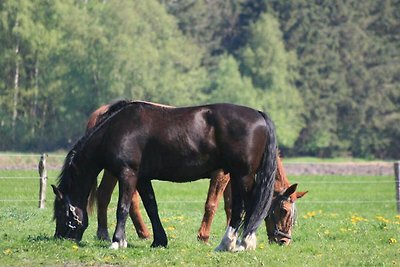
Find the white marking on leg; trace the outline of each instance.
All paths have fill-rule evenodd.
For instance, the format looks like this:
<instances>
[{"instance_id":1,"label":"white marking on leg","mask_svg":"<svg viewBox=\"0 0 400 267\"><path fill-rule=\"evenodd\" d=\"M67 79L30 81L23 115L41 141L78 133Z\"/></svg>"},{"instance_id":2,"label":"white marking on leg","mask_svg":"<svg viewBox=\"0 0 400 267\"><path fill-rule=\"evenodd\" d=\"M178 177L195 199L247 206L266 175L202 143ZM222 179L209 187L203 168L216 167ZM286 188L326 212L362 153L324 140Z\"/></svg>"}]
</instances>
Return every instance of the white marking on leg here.
<instances>
[{"instance_id":1,"label":"white marking on leg","mask_svg":"<svg viewBox=\"0 0 400 267\"><path fill-rule=\"evenodd\" d=\"M240 244L240 245L237 249L238 251L249 250L254 250L256 249L257 241L256 235L254 232L243 238L243 239Z\"/></svg>"},{"instance_id":2,"label":"white marking on leg","mask_svg":"<svg viewBox=\"0 0 400 267\"><path fill-rule=\"evenodd\" d=\"M122 240L121 240L118 242L113 242L110 247L110 249L117 250L121 248L121 249L126 248L127 248L127 244L128 244L126 240L124 239Z\"/></svg>"},{"instance_id":3,"label":"white marking on leg","mask_svg":"<svg viewBox=\"0 0 400 267\"><path fill-rule=\"evenodd\" d=\"M236 247L237 233L234 228L233 228L229 226L226 231L226 232L221 241L221 242L215 250L216 251L234 251Z\"/></svg>"},{"instance_id":4,"label":"white marking on leg","mask_svg":"<svg viewBox=\"0 0 400 267\"><path fill-rule=\"evenodd\" d=\"M110 245L110 249L117 250L119 249L119 243L117 242L112 242L111 247Z\"/></svg>"}]
</instances>

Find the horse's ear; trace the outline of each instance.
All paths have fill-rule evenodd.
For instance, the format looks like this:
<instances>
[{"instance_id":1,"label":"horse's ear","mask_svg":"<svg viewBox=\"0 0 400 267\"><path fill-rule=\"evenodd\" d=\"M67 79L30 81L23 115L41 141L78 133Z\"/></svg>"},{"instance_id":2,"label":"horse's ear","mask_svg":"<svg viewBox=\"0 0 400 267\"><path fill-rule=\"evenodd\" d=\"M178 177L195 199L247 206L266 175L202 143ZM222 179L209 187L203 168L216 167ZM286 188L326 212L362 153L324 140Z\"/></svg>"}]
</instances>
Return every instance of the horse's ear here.
<instances>
[{"instance_id":1,"label":"horse's ear","mask_svg":"<svg viewBox=\"0 0 400 267\"><path fill-rule=\"evenodd\" d=\"M297 184L294 184L292 185L288 188L287 188L283 194L283 196L288 197L289 197L295 192L297 188Z\"/></svg>"},{"instance_id":2,"label":"horse's ear","mask_svg":"<svg viewBox=\"0 0 400 267\"><path fill-rule=\"evenodd\" d=\"M306 194L309 192L307 191L303 192L296 192L296 199L301 198Z\"/></svg>"},{"instance_id":3,"label":"horse's ear","mask_svg":"<svg viewBox=\"0 0 400 267\"><path fill-rule=\"evenodd\" d=\"M53 191L56 196L57 200L61 200L63 199L63 195L59 189L54 185L51 185L53 189Z\"/></svg>"}]
</instances>

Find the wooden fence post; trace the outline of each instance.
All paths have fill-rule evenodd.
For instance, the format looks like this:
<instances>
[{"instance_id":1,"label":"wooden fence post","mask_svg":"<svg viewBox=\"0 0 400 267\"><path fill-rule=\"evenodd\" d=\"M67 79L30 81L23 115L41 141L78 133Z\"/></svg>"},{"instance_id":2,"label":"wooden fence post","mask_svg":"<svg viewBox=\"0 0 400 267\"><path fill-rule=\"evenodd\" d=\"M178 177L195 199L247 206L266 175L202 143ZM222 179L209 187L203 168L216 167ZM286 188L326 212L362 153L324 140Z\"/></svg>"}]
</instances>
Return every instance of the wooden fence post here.
<instances>
[{"instance_id":1,"label":"wooden fence post","mask_svg":"<svg viewBox=\"0 0 400 267\"><path fill-rule=\"evenodd\" d=\"M47 178L46 159L48 155L46 154L42 154L38 165L38 170L40 178L39 200L39 208L41 209L45 208L46 196Z\"/></svg>"},{"instance_id":2,"label":"wooden fence post","mask_svg":"<svg viewBox=\"0 0 400 267\"><path fill-rule=\"evenodd\" d=\"M394 163L395 182L396 192L396 198L397 208L397 212L400 213L400 161L398 161Z\"/></svg>"}]
</instances>

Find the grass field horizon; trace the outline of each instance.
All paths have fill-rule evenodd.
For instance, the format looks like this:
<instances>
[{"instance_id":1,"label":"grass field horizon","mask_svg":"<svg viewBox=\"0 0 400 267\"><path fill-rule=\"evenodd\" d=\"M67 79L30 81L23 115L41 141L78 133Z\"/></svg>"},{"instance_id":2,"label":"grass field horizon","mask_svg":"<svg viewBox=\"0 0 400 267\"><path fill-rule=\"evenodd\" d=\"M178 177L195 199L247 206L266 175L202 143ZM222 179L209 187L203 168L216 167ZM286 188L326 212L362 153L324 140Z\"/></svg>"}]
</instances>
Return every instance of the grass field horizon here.
<instances>
[{"instance_id":1,"label":"grass field horizon","mask_svg":"<svg viewBox=\"0 0 400 267\"><path fill-rule=\"evenodd\" d=\"M213 224L209 246L196 241L196 234L202 217L208 185L208 180L182 184L154 181L154 188L159 206L160 216L169 239L168 248L150 249L151 240L140 240L133 229L131 221L127 222L128 249L111 251L107 242L97 241L95 237L97 223L96 214L90 215L89 226L80 245L69 241L53 239L55 224L52 220L52 206L54 198L49 184L55 183L59 171L49 171L46 209L37 209L39 184L36 170L0 170L0 261L2 266L68 266L83 265L94 266L115 265L138 266L198 266L255 265L276 266L287 265L312 266L400 266L400 217L396 211L394 180L393 176L294 176L289 178L292 183L299 182L299 191L310 191L304 198L298 201L299 217L293 236L294 242L288 248L269 244L266 236L265 225L260 226L258 233L258 245L256 250L237 253L223 253L213 252L225 230L225 215L220 205ZM115 225L116 195L115 191L109 209L109 230L112 235ZM150 229L149 221L143 211L146 223Z\"/></svg>"}]
</instances>

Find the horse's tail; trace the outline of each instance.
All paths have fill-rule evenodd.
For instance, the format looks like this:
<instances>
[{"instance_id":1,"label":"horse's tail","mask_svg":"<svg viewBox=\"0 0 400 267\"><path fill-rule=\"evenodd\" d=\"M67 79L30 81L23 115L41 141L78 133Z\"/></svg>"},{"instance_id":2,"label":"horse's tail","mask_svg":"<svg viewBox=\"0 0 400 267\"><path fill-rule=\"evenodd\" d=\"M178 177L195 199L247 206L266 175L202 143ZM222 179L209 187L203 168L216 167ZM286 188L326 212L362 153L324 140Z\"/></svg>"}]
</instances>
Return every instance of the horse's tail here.
<instances>
[{"instance_id":1,"label":"horse's tail","mask_svg":"<svg viewBox=\"0 0 400 267\"><path fill-rule=\"evenodd\" d=\"M255 182L252 193L250 208L246 213L249 213L245 217L243 228L243 235L244 237L256 231L259 226L266 217L271 205L272 197L274 189L274 185L277 166L276 160L277 156L277 143L274 125L270 118L264 113L260 111L260 113L265 120L266 124L267 143L265 149L261 165L258 170L256 175Z\"/></svg>"}]
</instances>

